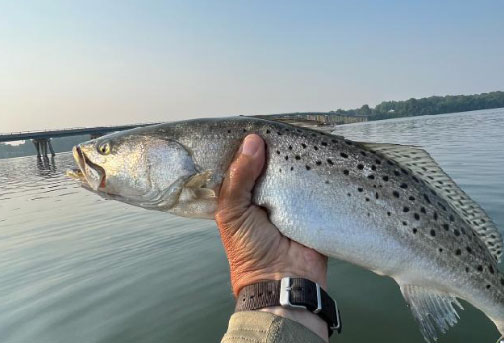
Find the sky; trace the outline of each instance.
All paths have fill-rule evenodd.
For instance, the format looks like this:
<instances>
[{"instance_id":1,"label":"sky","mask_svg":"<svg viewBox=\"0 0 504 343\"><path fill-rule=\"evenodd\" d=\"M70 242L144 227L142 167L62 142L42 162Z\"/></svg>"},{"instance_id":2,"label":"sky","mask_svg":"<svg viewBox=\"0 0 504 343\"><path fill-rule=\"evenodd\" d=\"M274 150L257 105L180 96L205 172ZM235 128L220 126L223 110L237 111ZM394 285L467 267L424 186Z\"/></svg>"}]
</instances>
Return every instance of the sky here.
<instances>
[{"instance_id":1,"label":"sky","mask_svg":"<svg viewBox=\"0 0 504 343\"><path fill-rule=\"evenodd\" d=\"M294 1L187 1L0 1L0 132L167 121L201 117L333 110L359 107L365 104L373 106L384 100L400 100L436 95L479 93L504 89L504 4L503 0L415 1Z\"/></svg>"}]
</instances>

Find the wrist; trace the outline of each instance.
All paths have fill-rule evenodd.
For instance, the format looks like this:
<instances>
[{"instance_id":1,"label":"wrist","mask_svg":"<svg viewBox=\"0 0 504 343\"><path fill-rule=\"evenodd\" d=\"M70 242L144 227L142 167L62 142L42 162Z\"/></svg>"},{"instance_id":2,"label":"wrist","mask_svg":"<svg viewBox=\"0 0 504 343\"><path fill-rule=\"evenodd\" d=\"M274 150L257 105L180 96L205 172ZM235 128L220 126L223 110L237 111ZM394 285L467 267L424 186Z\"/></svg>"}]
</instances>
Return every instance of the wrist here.
<instances>
[{"instance_id":1,"label":"wrist","mask_svg":"<svg viewBox=\"0 0 504 343\"><path fill-rule=\"evenodd\" d=\"M282 272L272 272L265 270L261 271L253 271L245 273L241 273L236 276L232 278L232 288L234 296L237 297L241 289L246 286L249 285L266 280L280 280L285 277L291 277L304 278L312 281L319 284L325 291L327 288L327 278L326 273L323 274L311 271L302 271L304 270L291 271L287 270Z\"/></svg>"},{"instance_id":2,"label":"wrist","mask_svg":"<svg viewBox=\"0 0 504 343\"><path fill-rule=\"evenodd\" d=\"M274 314L281 317L289 319L295 321L299 323L311 331L319 336L323 341L328 343L329 339L327 323L315 314L307 310L301 309L289 309L277 306L259 309L258 311L267 312Z\"/></svg>"}]
</instances>

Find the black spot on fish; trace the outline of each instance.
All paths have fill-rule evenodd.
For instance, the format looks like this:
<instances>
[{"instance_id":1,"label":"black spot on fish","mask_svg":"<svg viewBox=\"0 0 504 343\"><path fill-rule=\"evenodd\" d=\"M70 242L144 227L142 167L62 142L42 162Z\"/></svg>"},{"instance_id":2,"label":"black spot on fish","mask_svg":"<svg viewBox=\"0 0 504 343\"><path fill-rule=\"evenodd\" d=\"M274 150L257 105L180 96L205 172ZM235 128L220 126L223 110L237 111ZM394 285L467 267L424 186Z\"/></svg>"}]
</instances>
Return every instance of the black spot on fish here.
<instances>
[{"instance_id":1,"label":"black spot on fish","mask_svg":"<svg viewBox=\"0 0 504 343\"><path fill-rule=\"evenodd\" d=\"M469 273L470 269L471 268L467 267L465 269L466 273Z\"/></svg>"},{"instance_id":2,"label":"black spot on fish","mask_svg":"<svg viewBox=\"0 0 504 343\"><path fill-rule=\"evenodd\" d=\"M332 143L336 143L339 142L335 139L332 139L331 141Z\"/></svg>"},{"instance_id":3,"label":"black spot on fish","mask_svg":"<svg viewBox=\"0 0 504 343\"><path fill-rule=\"evenodd\" d=\"M446 207L442 204L439 202L438 201L438 205L443 209L441 210L446 211Z\"/></svg>"},{"instance_id":4,"label":"black spot on fish","mask_svg":"<svg viewBox=\"0 0 504 343\"><path fill-rule=\"evenodd\" d=\"M408 187L408 185L404 183L403 182L400 186L400 188L405 189L409 188Z\"/></svg>"},{"instance_id":5,"label":"black spot on fish","mask_svg":"<svg viewBox=\"0 0 504 343\"><path fill-rule=\"evenodd\" d=\"M399 192L395 191L393 191L393 196L397 198L399 198L400 195Z\"/></svg>"},{"instance_id":6,"label":"black spot on fish","mask_svg":"<svg viewBox=\"0 0 504 343\"><path fill-rule=\"evenodd\" d=\"M367 178L372 180L375 179L375 176L371 174L367 176Z\"/></svg>"},{"instance_id":7,"label":"black spot on fish","mask_svg":"<svg viewBox=\"0 0 504 343\"><path fill-rule=\"evenodd\" d=\"M478 265L477 268L478 271L481 272L483 271L483 266L482 265Z\"/></svg>"},{"instance_id":8,"label":"black spot on fish","mask_svg":"<svg viewBox=\"0 0 504 343\"><path fill-rule=\"evenodd\" d=\"M314 146L314 150L318 151L317 150L319 149L318 146Z\"/></svg>"},{"instance_id":9,"label":"black spot on fish","mask_svg":"<svg viewBox=\"0 0 504 343\"><path fill-rule=\"evenodd\" d=\"M390 216L391 216L391 212L387 212L387 215Z\"/></svg>"},{"instance_id":10,"label":"black spot on fish","mask_svg":"<svg viewBox=\"0 0 504 343\"><path fill-rule=\"evenodd\" d=\"M501 278L500 281L501 285L504 286L504 278Z\"/></svg>"},{"instance_id":11,"label":"black spot on fish","mask_svg":"<svg viewBox=\"0 0 504 343\"><path fill-rule=\"evenodd\" d=\"M305 149L306 149L307 145L305 143L301 143L302 148Z\"/></svg>"},{"instance_id":12,"label":"black spot on fish","mask_svg":"<svg viewBox=\"0 0 504 343\"><path fill-rule=\"evenodd\" d=\"M409 207L405 207L407 206L403 207L403 212L405 212L405 213L410 211Z\"/></svg>"},{"instance_id":13,"label":"black spot on fish","mask_svg":"<svg viewBox=\"0 0 504 343\"><path fill-rule=\"evenodd\" d=\"M455 219L453 215L450 215L449 218L452 223L453 221L454 223Z\"/></svg>"},{"instance_id":14,"label":"black spot on fish","mask_svg":"<svg viewBox=\"0 0 504 343\"><path fill-rule=\"evenodd\" d=\"M348 195L350 198L351 194L352 193L347 193L347 197Z\"/></svg>"},{"instance_id":15,"label":"black spot on fish","mask_svg":"<svg viewBox=\"0 0 504 343\"><path fill-rule=\"evenodd\" d=\"M409 224L405 221L402 222L403 226L407 226Z\"/></svg>"},{"instance_id":16,"label":"black spot on fish","mask_svg":"<svg viewBox=\"0 0 504 343\"><path fill-rule=\"evenodd\" d=\"M291 145L289 145L288 148L290 150L292 150L293 149Z\"/></svg>"},{"instance_id":17,"label":"black spot on fish","mask_svg":"<svg viewBox=\"0 0 504 343\"><path fill-rule=\"evenodd\" d=\"M426 214L426 210L425 207L421 207L420 211L424 214Z\"/></svg>"},{"instance_id":18,"label":"black spot on fish","mask_svg":"<svg viewBox=\"0 0 504 343\"><path fill-rule=\"evenodd\" d=\"M322 162L320 161L316 161L316 165L321 165Z\"/></svg>"},{"instance_id":19,"label":"black spot on fish","mask_svg":"<svg viewBox=\"0 0 504 343\"><path fill-rule=\"evenodd\" d=\"M443 252L443 248L439 248L438 250L441 254Z\"/></svg>"},{"instance_id":20,"label":"black spot on fish","mask_svg":"<svg viewBox=\"0 0 504 343\"><path fill-rule=\"evenodd\" d=\"M278 150L275 151L277 152L275 153L280 154L280 151Z\"/></svg>"},{"instance_id":21,"label":"black spot on fish","mask_svg":"<svg viewBox=\"0 0 504 343\"><path fill-rule=\"evenodd\" d=\"M371 168L373 171L376 171L376 166L374 165L372 165Z\"/></svg>"},{"instance_id":22,"label":"black spot on fish","mask_svg":"<svg viewBox=\"0 0 504 343\"><path fill-rule=\"evenodd\" d=\"M347 170L343 170L344 175L349 175L349 171Z\"/></svg>"},{"instance_id":23,"label":"black spot on fish","mask_svg":"<svg viewBox=\"0 0 504 343\"><path fill-rule=\"evenodd\" d=\"M298 160L300 160L300 156L299 155L295 155L295 159Z\"/></svg>"},{"instance_id":24,"label":"black spot on fish","mask_svg":"<svg viewBox=\"0 0 504 343\"><path fill-rule=\"evenodd\" d=\"M290 169L292 172L294 169L294 167L291 166Z\"/></svg>"},{"instance_id":25,"label":"black spot on fish","mask_svg":"<svg viewBox=\"0 0 504 343\"><path fill-rule=\"evenodd\" d=\"M344 158L348 158L348 155L346 153L342 152L341 151L340 156Z\"/></svg>"},{"instance_id":26,"label":"black spot on fish","mask_svg":"<svg viewBox=\"0 0 504 343\"><path fill-rule=\"evenodd\" d=\"M277 131L277 134L280 136L283 134L279 131Z\"/></svg>"},{"instance_id":27,"label":"black spot on fish","mask_svg":"<svg viewBox=\"0 0 504 343\"><path fill-rule=\"evenodd\" d=\"M376 191L375 196L376 197L374 198L379 199L379 195Z\"/></svg>"},{"instance_id":28,"label":"black spot on fish","mask_svg":"<svg viewBox=\"0 0 504 343\"><path fill-rule=\"evenodd\" d=\"M449 230L449 225L447 224L443 224L443 228L447 231Z\"/></svg>"},{"instance_id":29,"label":"black spot on fish","mask_svg":"<svg viewBox=\"0 0 504 343\"><path fill-rule=\"evenodd\" d=\"M490 283L489 285L488 283L486 286L486 289L490 289L491 287Z\"/></svg>"},{"instance_id":30,"label":"black spot on fish","mask_svg":"<svg viewBox=\"0 0 504 343\"><path fill-rule=\"evenodd\" d=\"M437 212L434 212L433 216L434 220L437 220L438 219L438 215Z\"/></svg>"},{"instance_id":31,"label":"black spot on fish","mask_svg":"<svg viewBox=\"0 0 504 343\"><path fill-rule=\"evenodd\" d=\"M489 265L488 268L490 273L493 274L495 273L495 271L493 267L494 266Z\"/></svg>"},{"instance_id":32,"label":"black spot on fish","mask_svg":"<svg viewBox=\"0 0 504 343\"><path fill-rule=\"evenodd\" d=\"M367 202L371 200L370 199L366 197L365 199Z\"/></svg>"},{"instance_id":33,"label":"black spot on fish","mask_svg":"<svg viewBox=\"0 0 504 343\"><path fill-rule=\"evenodd\" d=\"M460 236L460 231L456 229L454 231L455 236L458 236L456 237Z\"/></svg>"},{"instance_id":34,"label":"black spot on fish","mask_svg":"<svg viewBox=\"0 0 504 343\"><path fill-rule=\"evenodd\" d=\"M308 165L305 166L306 170L310 170L312 168Z\"/></svg>"},{"instance_id":35,"label":"black spot on fish","mask_svg":"<svg viewBox=\"0 0 504 343\"><path fill-rule=\"evenodd\" d=\"M430 231L430 235L434 237L435 235L436 237L436 233L434 229L431 229Z\"/></svg>"},{"instance_id":36,"label":"black spot on fish","mask_svg":"<svg viewBox=\"0 0 504 343\"><path fill-rule=\"evenodd\" d=\"M363 170L364 166L363 164L358 164L357 167L359 170Z\"/></svg>"},{"instance_id":37,"label":"black spot on fish","mask_svg":"<svg viewBox=\"0 0 504 343\"><path fill-rule=\"evenodd\" d=\"M416 234L418 230L415 228L413 228L412 231L415 235Z\"/></svg>"},{"instance_id":38,"label":"black spot on fish","mask_svg":"<svg viewBox=\"0 0 504 343\"><path fill-rule=\"evenodd\" d=\"M390 178L386 175L382 177L383 181L388 181L389 179Z\"/></svg>"},{"instance_id":39,"label":"black spot on fish","mask_svg":"<svg viewBox=\"0 0 504 343\"><path fill-rule=\"evenodd\" d=\"M455 253L456 253L457 256L460 256L462 252L461 253L461 249L457 249Z\"/></svg>"},{"instance_id":40,"label":"black spot on fish","mask_svg":"<svg viewBox=\"0 0 504 343\"><path fill-rule=\"evenodd\" d=\"M410 195L408 199L411 201L415 201L416 200L415 197L411 196Z\"/></svg>"},{"instance_id":41,"label":"black spot on fish","mask_svg":"<svg viewBox=\"0 0 504 343\"><path fill-rule=\"evenodd\" d=\"M363 188L359 187L358 190L359 192L363 192Z\"/></svg>"},{"instance_id":42,"label":"black spot on fish","mask_svg":"<svg viewBox=\"0 0 504 343\"><path fill-rule=\"evenodd\" d=\"M425 193L424 195L424 199L430 204L431 204L431 202L429 198Z\"/></svg>"},{"instance_id":43,"label":"black spot on fish","mask_svg":"<svg viewBox=\"0 0 504 343\"><path fill-rule=\"evenodd\" d=\"M327 146L327 142L323 141L321 143L322 146Z\"/></svg>"},{"instance_id":44,"label":"black spot on fish","mask_svg":"<svg viewBox=\"0 0 504 343\"><path fill-rule=\"evenodd\" d=\"M231 130L227 130L227 133L231 133Z\"/></svg>"},{"instance_id":45,"label":"black spot on fish","mask_svg":"<svg viewBox=\"0 0 504 343\"><path fill-rule=\"evenodd\" d=\"M326 179L325 184L329 184L329 181L327 180Z\"/></svg>"},{"instance_id":46,"label":"black spot on fish","mask_svg":"<svg viewBox=\"0 0 504 343\"><path fill-rule=\"evenodd\" d=\"M381 160L377 159L375 160L376 164L380 165L381 164Z\"/></svg>"},{"instance_id":47,"label":"black spot on fish","mask_svg":"<svg viewBox=\"0 0 504 343\"><path fill-rule=\"evenodd\" d=\"M247 130L245 129L243 129L243 132L247 132Z\"/></svg>"},{"instance_id":48,"label":"black spot on fish","mask_svg":"<svg viewBox=\"0 0 504 343\"><path fill-rule=\"evenodd\" d=\"M396 170L394 170L394 175L396 176L400 176L400 172L399 172Z\"/></svg>"},{"instance_id":49,"label":"black spot on fish","mask_svg":"<svg viewBox=\"0 0 504 343\"><path fill-rule=\"evenodd\" d=\"M287 154L285 157L285 160L288 160L289 158Z\"/></svg>"},{"instance_id":50,"label":"black spot on fish","mask_svg":"<svg viewBox=\"0 0 504 343\"><path fill-rule=\"evenodd\" d=\"M333 165L334 165L333 161L331 159L327 159L328 164Z\"/></svg>"},{"instance_id":51,"label":"black spot on fish","mask_svg":"<svg viewBox=\"0 0 504 343\"><path fill-rule=\"evenodd\" d=\"M360 151L361 155L363 156L367 156L367 155L364 151Z\"/></svg>"},{"instance_id":52,"label":"black spot on fish","mask_svg":"<svg viewBox=\"0 0 504 343\"><path fill-rule=\"evenodd\" d=\"M414 213L414 216L415 220L419 220L420 219L420 215L418 213Z\"/></svg>"},{"instance_id":53,"label":"black spot on fish","mask_svg":"<svg viewBox=\"0 0 504 343\"><path fill-rule=\"evenodd\" d=\"M418 183L420 181L414 176L412 177L414 181Z\"/></svg>"},{"instance_id":54,"label":"black spot on fish","mask_svg":"<svg viewBox=\"0 0 504 343\"><path fill-rule=\"evenodd\" d=\"M271 131L268 129L266 131L267 134L270 134Z\"/></svg>"}]
</instances>

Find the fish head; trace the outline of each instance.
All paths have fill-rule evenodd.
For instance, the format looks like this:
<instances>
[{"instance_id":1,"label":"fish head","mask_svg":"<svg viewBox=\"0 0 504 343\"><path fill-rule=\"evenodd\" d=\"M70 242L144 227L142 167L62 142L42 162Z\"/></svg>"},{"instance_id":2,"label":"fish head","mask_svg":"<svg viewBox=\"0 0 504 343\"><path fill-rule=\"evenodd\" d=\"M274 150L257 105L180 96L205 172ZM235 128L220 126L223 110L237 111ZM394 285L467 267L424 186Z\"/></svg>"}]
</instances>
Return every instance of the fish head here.
<instances>
[{"instance_id":1,"label":"fish head","mask_svg":"<svg viewBox=\"0 0 504 343\"><path fill-rule=\"evenodd\" d=\"M81 180L84 186L107 198L118 200L142 207L170 206L176 202L179 195L181 186L189 178L196 173L196 168L189 151L178 142L160 137L138 133L130 133L125 132L108 135L78 145L73 148L74 158L79 168L68 173L69 176Z\"/></svg>"}]
</instances>

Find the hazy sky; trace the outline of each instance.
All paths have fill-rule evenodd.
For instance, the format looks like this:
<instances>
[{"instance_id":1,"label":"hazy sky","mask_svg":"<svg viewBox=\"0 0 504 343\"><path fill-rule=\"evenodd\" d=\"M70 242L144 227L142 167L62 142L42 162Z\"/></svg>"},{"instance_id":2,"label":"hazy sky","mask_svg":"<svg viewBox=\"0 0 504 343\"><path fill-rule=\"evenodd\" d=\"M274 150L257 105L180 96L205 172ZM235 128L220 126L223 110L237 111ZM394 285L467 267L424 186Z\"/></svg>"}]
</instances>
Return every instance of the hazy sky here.
<instances>
[{"instance_id":1,"label":"hazy sky","mask_svg":"<svg viewBox=\"0 0 504 343\"><path fill-rule=\"evenodd\" d=\"M261 114L312 110L323 111L377 104L381 101L433 95L468 94L504 89L504 1L353 1L158 1L0 1L0 132L63 127L106 125L152 121L168 121L195 117L240 114Z\"/></svg>"}]
</instances>

